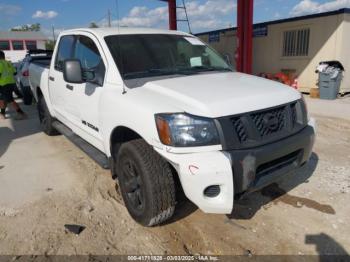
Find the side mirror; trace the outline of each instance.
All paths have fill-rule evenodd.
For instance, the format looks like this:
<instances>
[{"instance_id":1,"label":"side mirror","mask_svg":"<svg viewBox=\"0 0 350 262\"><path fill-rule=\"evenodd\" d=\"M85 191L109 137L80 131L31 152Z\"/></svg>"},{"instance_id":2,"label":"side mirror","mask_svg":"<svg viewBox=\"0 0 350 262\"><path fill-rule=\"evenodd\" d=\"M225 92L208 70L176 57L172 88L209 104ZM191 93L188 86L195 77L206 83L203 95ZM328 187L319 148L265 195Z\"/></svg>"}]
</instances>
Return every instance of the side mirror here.
<instances>
[{"instance_id":1,"label":"side mirror","mask_svg":"<svg viewBox=\"0 0 350 262\"><path fill-rule=\"evenodd\" d=\"M83 79L87 80L85 81L88 82L94 82L95 78L95 71L93 70L84 70L82 74L83 74Z\"/></svg>"},{"instance_id":2,"label":"side mirror","mask_svg":"<svg viewBox=\"0 0 350 262\"><path fill-rule=\"evenodd\" d=\"M65 81L69 83L74 83L79 84L84 82L82 69L80 60L74 59L68 59L64 61L63 72L63 76Z\"/></svg>"},{"instance_id":3,"label":"side mirror","mask_svg":"<svg viewBox=\"0 0 350 262\"><path fill-rule=\"evenodd\" d=\"M92 69L90 69L84 70L83 75L83 77L86 81L87 82L94 84L101 87L103 86L105 71L105 67L102 61L97 65L97 66Z\"/></svg>"}]
</instances>

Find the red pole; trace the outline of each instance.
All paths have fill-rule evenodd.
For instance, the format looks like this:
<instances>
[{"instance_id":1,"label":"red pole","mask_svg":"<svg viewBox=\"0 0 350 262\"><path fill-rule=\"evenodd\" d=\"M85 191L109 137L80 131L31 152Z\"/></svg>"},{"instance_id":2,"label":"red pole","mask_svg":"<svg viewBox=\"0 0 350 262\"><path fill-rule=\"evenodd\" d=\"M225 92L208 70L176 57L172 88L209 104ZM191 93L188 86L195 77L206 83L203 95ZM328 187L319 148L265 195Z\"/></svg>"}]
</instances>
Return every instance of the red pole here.
<instances>
[{"instance_id":1,"label":"red pole","mask_svg":"<svg viewBox=\"0 0 350 262\"><path fill-rule=\"evenodd\" d=\"M243 10L244 0L238 0L237 3L237 35L236 39L237 43L236 56L236 68L238 72L243 72L243 42L244 38L243 29Z\"/></svg>"},{"instance_id":2,"label":"red pole","mask_svg":"<svg viewBox=\"0 0 350 262\"><path fill-rule=\"evenodd\" d=\"M169 29L172 30L177 30L177 15L176 0L168 0L169 16Z\"/></svg>"},{"instance_id":3,"label":"red pole","mask_svg":"<svg viewBox=\"0 0 350 262\"><path fill-rule=\"evenodd\" d=\"M238 0L237 5L237 44L236 63L237 71L250 74L252 73L252 58L253 36L253 0Z\"/></svg>"}]
</instances>

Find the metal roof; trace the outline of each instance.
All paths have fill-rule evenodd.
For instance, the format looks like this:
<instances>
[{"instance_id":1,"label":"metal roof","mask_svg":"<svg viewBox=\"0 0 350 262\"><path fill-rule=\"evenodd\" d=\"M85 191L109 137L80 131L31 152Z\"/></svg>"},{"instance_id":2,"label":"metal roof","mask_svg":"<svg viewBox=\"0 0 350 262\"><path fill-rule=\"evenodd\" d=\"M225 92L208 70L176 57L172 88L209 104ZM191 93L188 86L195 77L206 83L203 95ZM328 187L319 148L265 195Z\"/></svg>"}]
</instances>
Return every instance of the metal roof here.
<instances>
[{"instance_id":1,"label":"metal roof","mask_svg":"<svg viewBox=\"0 0 350 262\"><path fill-rule=\"evenodd\" d=\"M7 40L48 40L48 36L47 38L42 32L24 31L0 31L0 39Z\"/></svg>"},{"instance_id":2,"label":"metal roof","mask_svg":"<svg viewBox=\"0 0 350 262\"><path fill-rule=\"evenodd\" d=\"M345 8L337 10L328 12L314 14L310 15L295 17L277 20L266 22L258 23L254 24L254 28L257 27L266 26L271 25L284 23L297 21L310 19L329 16L343 14L350 14L350 8ZM223 33L228 31L232 31L237 29L237 27L230 27L232 28L227 28L218 30L208 31L195 34L196 36L205 35L211 33Z\"/></svg>"}]
</instances>

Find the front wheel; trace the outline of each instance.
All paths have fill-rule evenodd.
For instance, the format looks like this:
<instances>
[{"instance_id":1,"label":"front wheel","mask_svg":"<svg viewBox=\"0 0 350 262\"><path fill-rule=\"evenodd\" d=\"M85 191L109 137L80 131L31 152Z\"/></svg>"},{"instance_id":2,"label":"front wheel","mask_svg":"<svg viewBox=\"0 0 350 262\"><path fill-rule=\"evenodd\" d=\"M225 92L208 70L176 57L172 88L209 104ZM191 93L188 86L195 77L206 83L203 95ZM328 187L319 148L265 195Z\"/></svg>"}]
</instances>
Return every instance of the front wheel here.
<instances>
[{"instance_id":1,"label":"front wheel","mask_svg":"<svg viewBox=\"0 0 350 262\"><path fill-rule=\"evenodd\" d=\"M175 199L175 185L173 175L169 164L150 146L143 139L138 139L126 143L122 145L116 158L116 162L119 183L122 196L127 209L134 220L144 226L153 226L161 224L172 217L174 213L176 200Z\"/></svg>"},{"instance_id":2,"label":"front wheel","mask_svg":"<svg viewBox=\"0 0 350 262\"><path fill-rule=\"evenodd\" d=\"M44 133L45 133L50 136L53 136L58 134L58 133L52 124L54 121L54 120L49 111L47 105L43 96L40 96L38 100L38 104L37 104L39 119L41 127Z\"/></svg>"}]
</instances>

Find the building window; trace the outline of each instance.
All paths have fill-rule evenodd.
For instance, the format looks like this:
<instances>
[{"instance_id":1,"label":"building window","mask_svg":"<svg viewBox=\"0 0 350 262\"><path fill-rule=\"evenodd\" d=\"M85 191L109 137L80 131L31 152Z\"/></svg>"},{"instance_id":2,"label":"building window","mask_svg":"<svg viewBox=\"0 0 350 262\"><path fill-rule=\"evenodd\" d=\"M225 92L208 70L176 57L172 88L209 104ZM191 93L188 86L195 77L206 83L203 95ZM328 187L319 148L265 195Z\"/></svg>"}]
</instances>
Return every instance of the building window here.
<instances>
[{"instance_id":1,"label":"building window","mask_svg":"<svg viewBox=\"0 0 350 262\"><path fill-rule=\"evenodd\" d=\"M16 40L12 41L12 46L13 50L22 50L24 49L24 45L22 40Z\"/></svg>"},{"instance_id":2,"label":"building window","mask_svg":"<svg viewBox=\"0 0 350 262\"><path fill-rule=\"evenodd\" d=\"M9 41L0 40L0 50L10 50L10 45Z\"/></svg>"},{"instance_id":3,"label":"building window","mask_svg":"<svg viewBox=\"0 0 350 262\"><path fill-rule=\"evenodd\" d=\"M301 30L297 30L285 31L283 35L283 56L286 57L307 56L308 56L309 49L310 33L310 29L299 29Z\"/></svg>"},{"instance_id":4,"label":"building window","mask_svg":"<svg viewBox=\"0 0 350 262\"><path fill-rule=\"evenodd\" d=\"M25 41L26 45L26 49L29 50L37 50L37 42L35 41Z\"/></svg>"}]
</instances>

